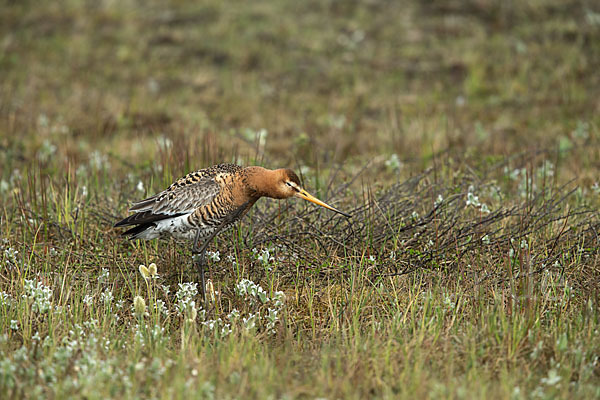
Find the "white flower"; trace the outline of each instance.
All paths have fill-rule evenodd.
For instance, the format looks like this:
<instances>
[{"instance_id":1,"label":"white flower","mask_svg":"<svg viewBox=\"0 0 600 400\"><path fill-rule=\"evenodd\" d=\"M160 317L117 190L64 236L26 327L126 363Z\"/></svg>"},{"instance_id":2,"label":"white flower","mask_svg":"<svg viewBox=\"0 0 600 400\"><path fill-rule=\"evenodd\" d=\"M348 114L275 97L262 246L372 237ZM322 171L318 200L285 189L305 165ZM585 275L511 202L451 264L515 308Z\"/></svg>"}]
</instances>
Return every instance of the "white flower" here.
<instances>
[{"instance_id":1,"label":"white flower","mask_svg":"<svg viewBox=\"0 0 600 400\"><path fill-rule=\"evenodd\" d=\"M220 319L216 319L218 320L210 320L203 322L203 325L209 328L209 330L213 330L214 328L218 326L218 322L220 322Z\"/></svg>"},{"instance_id":2,"label":"white flower","mask_svg":"<svg viewBox=\"0 0 600 400\"><path fill-rule=\"evenodd\" d=\"M43 313L47 312L51 306L52 291L49 287L44 285L40 282L34 283L34 281L26 279L24 283L24 293L22 296L30 301L32 305L32 310L34 313L38 312Z\"/></svg>"},{"instance_id":3,"label":"white flower","mask_svg":"<svg viewBox=\"0 0 600 400\"><path fill-rule=\"evenodd\" d=\"M93 301L93 296L88 294L86 294L83 299L83 303L87 306L91 306Z\"/></svg>"},{"instance_id":4,"label":"white flower","mask_svg":"<svg viewBox=\"0 0 600 400\"><path fill-rule=\"evenodd\" d=\"M155 303L154 308L157 312L167 317L169 316L169 311L164 301L160 299L157 299Z\"/></svg>"},{"instance_id":5,"label":"white flower","mask_svg":"<svg viewBox=\"0 0 600 400\"><path fill-rule=\"evenodd\" d=\"M246 330L250 330L256 327L256 314L249 313L248 317L247 318L243 317L242 320L244 327L245 325Z\"/></svg>"},{"instance_id":6,"label":"white flower","mask_svg":"<svg viewBox=\"0 0 600 400\"><path fill-rule=\"evenodd\" d=\"M19 329L18 322L17 320L11 320L10 323L10 329L14 331L17 331Z\"/></svg>"},{"instance_id":7,"label":"white flower","mask_svg":"<svg viewBox=\"0 0 600 400\"><path fill-rule=\"evenodd\" d=\"M12 304L12 300L11 296L7 293L3 291L0 291L0 306L9 306Z\"/></svg>"},{"instance_id":8,"label":"white flower","mask_svg":"<svg viewBox=\"0 0 600 400\"><path fill-rule=\"evenodd\" d=\"M249 297L253 302L257 297L262 303L266 303L269 299L266 294L266 293L262 287L247 279L242 279L236 286L234 290L238 296L245 297Z\"/></svg>"},{"instance_id":9,"label":"white flower","mask_svg":"<svg viewBox=\"0 0 600 400\"><path fill-rule=\"evenodd\" d=\"M275 325L278 321L278 314L279 310L270 308L268 308L268 313L266 317L267 321L267 323L266 328L269 333L275 333L274 329Z\"/></svg>"},{"instance_id":10,"label":"white flower","mask_svg":"<svg viewBox=\"0 0 600 400\"><path fill-rule=\"evenodd\" d=\"M105 291L101 293L100 298L104 303L107 306L111 304L114 297L111 290L106 289Z\"/></svg>"},{"instance_id":11,"label":"white flower","mask_svg":"<svg viewBox=\"0 0 600 400\"><path fill-rule=\"evenodd\" d=\"M218 251L213 252L211 251L206 251L206 255L213 261L216 262L220 261L220 252Z\"/></svg>"},{"instance_id":12,"label":"white flower","mask_svg":"<svg viewBox=\"0 0 600 400\"><path fill-rule=\"evenodd\" d=\"M225 337L226 336L232 333L231 325L229 324L224 324L221 330L221 336Z\"/></svg>"},{"instance_id":13,"label":"white flower","mask_svg":"<svg viewBox=\"0 0 600 400\"><path fill-rule=\"evenodd\" d=\"M284 305L285 297L285 296L284 292L280 291L276 291L273 295L273 298L272 298L274 306L280 308Z\"/></svg>"},{"instance_id":14,"label":"white flower","mask_svg":"<svg viewBox=\"0 0 600 400\"><path fill-rule=\"evenodd\" d=\"M16 265L18 261L17 258L19 251L12 248L13 247L9 247L4 250L5 260L6 264L9 264Z\"/></svg>"},{"instance_id":15,"label":"white flower","mask_svg":"<svg viewBox=\"0 0 600 400\"><path fill-rule=\"evenodd\" d=\"M555 369L551 369L548 373L548 375L546 378L542 378L541 381L544 384L548 386L553 386L560 382L562 378L561 377L557 372Z\"/></svg>"},{"instance_id":16,"label":"white flower","mask_svg":"<svg viewBox=\"0 0 600 400\"><path fill-rule=\"evenodd\" d=\"M480 202L479 201L478 196L477 196L470 192L468 192L467 196L467 200L466 204L467 206L472 205L476 207L478 207L480 206Z\"/></svg>"},{"instance_id":17,"label":"white flower","mask_svg":"<svg viewBox=\"0 0 600 400\"><path fill-rule=\"evenodd\" d=\"M385 161L385 166L394 171L396 171L400 170L403 164L400 160L397 154L395 154L395 153L391 155L389 159Z\"/></svg>"},{"instance_id":18,"label":"white flower","mask_svg":"<svg viewBox=\"0 0 600 400\"><path fill-rule=\"evenodd\" d=\"M516 180L518 179L520 175L525 175L526 173L525 169L519 169L517 168L510 172L509 176L511 180ZM505 172L508 172L508 168L507 169L506 167Z\"/></svg>"},{"instance_id":19,"label":"white flower","mask_svg":"<svg viewBox=\"0 0 600 400\"><path fill-rule=\"evenodd\" d=\"M268 248L266 249L262 249L260 253L261 254L257 256L257 260L261 262L263 265L267 265L271 263L271 262L275 260L275 257L270 254L276 249L272 248Z\"/></svg>"},{"instance_id":20,"label":"white flower","mask_svg":"<svg viewBox=\"0 0 600 400\"><path fill-rule=\"evenodd\" d=\"M240 312L236 309L235 308L231 310L231 311L227 316L227 317L230 321L234 321L237 320L240 316Z\"/></svg>"},{"instance_id":21,"label":"white flower","mask_svg":"<svg viewBox=\"0 0 600 400\"><path fill-rule=\"evenodd\" d=\"M46 114L41 113L43 114L38 115L38 119L37 121L39 126L45 128L49 126L49 119Z\"/></svg>"},{"instance_id":22,"label":"white flower","mask_svg":"<svg viewBox=\"0 0 600 400\"><path fill-rule=\"evenodd\" d=\"M101 272L98 278L100 282L102 282L108 280L109 276L109 271L107 268L103 268L102 267Z\"/></svg>"},{"instance_id":23,"label":"white flower","mask_svg":"<svg viewBox=\"0 0 600 400\"><path fill-rule=\"evenodd\" d=\"M176 307L181 316L182 314L192 312L196 308L196 304L194 298L198 294L197 283L181 283L177 285L180 287L176 293L177 303Z\"/></svg>"},{"instance_id":24,"label":"white flower","mask_svg":"<svg viewBox=\"0 0 600 400\"><path fill-rule=\"evenodd\" d=\"M111 164L109 164L107 156L101 153L97 150L94 150L90 155L89 165L94 169L96 170L100 170L109 166Z\"/></svg>"},{"instance_id":25,"label":"white flower","mask_svg":"<svg viewBox=\"0 0 600 400\"><path fill-rule=\"evenodd\" d=\"M57 149L57 147L47 139L45 139L42 144L42 145L39 150L37 155L39 160L43 162L50 160L52 156L53 156Z\"/></svg>"},{"instance_id":26,"label":"white flower","mask_svg":"<svg viewBox=\"0 0 600 400\"><path fill-rule=\"evenodd\" d=\"M171 148L173 143L172 140L162 135L157 138L158 146L166 150L167 150Z\"/></svg>"}]
</instances>

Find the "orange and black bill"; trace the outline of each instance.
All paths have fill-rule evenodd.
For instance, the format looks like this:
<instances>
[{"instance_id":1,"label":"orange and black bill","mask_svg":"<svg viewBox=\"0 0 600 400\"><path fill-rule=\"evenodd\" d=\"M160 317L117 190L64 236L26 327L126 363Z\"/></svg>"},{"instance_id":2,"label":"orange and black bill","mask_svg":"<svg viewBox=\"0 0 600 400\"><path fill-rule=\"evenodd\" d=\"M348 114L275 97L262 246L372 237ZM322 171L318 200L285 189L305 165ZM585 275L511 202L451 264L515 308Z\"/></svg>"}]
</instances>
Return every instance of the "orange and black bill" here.
<instances>
[{"instance_id":1,"label":"orange and black bill","mask_svg":"<svg viewBox=\"0 0 600 400\"><path fill-rule=\"evenodd\" d=\"M300 191L295 194L295 196L321 206L350 218L352 216L351 215L343 212L327 204L308 193L306 190L302 189Z\"/></svg>"}]
</instances>

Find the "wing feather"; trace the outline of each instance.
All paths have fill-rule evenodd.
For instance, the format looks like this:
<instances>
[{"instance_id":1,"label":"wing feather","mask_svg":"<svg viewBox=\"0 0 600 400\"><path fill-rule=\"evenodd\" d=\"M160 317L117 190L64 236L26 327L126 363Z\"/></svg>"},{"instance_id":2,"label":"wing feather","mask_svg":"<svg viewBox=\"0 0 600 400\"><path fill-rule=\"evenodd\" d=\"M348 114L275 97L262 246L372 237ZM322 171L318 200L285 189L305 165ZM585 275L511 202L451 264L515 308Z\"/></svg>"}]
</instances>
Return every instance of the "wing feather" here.
<instances>
[{"instance_id":1,"label":"wing feather","mask_svg":"<svg viewBox=\"0 0 600 400\"><path fill-rule=\"evenodd\" d=\"M177 187L164 191L147 206L149 211L155 214L167 214L190 213L199 207L210 203L220 191L221 187L217 182L213 176L201 179L196 182Z\"/></svg>"},{"instance_id":2,"label":"wing feather","mask_svg":"<svg viewBox=\"0 0 600 400\"><path fill-rule=\"evenodd\" d=\"M221 188L214 176L205 176L191 183L178 186L173 185L167 189L155 195L143 200L133 203L129 211L135 213L118 222L114 227L150 223L191 213L199 207L210 203L219 192Z\"/></svg>"},{"instance_id":3,"label":"wing feather","mask_svg":"<svg viewBox=\"0 0 600 400\"><path fill-rule=\"evenodd\" d=\"M194 212L197 208L211 203L222 189L216 178L218 174L233 174L239 172L243 167L231 164L222 164L192 172L177 180L167 189L148 198L133 203L129 211L135 213L118 222L115 226L139 225L154 225L154 222L187 214Z\"/></svg>"}]
</instances>

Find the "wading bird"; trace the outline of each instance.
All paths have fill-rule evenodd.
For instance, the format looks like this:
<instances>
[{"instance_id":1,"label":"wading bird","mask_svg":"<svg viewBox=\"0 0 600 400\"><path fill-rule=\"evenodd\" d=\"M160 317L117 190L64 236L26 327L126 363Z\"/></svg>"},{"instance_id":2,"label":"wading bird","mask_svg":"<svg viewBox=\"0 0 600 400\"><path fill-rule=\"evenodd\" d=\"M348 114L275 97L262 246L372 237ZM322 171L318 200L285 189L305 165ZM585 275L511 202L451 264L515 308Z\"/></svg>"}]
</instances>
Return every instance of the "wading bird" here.
<instances>
[{"instance_id":1,"label":"wading bird","mask_svg":"<svg viewBox=\"0 0 600 400\"><path fill-rule=\"evenodd\" d=\"M205 263L205 252L208 245L218 233L230 227L238 220L243 217L259 198L266 197L281 199L296 197L304 199L348 217L349 215L317 199L301 187L299 177L290 169L271 170L256 166L246 167L229 164L221 164L189 173L172 184L165 190L151 197L134 203L129 210L133 214L115 224L115 227L135 226L121 234L128 235L130 239L149 239L171 237L193 241L192 250L199 268L203 294L205 288L204 275Z\"/></svg>"}]
</instances>

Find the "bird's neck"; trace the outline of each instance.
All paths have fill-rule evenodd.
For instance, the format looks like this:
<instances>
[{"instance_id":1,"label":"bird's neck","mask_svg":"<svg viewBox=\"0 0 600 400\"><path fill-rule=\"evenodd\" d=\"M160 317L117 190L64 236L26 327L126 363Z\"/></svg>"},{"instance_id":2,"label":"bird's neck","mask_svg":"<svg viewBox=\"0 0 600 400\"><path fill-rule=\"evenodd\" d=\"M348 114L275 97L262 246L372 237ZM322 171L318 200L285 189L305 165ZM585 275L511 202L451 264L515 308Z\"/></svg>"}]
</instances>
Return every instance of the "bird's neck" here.
<instances>
[{"instance_id":1,"label":"bird's neck","mask_svg":"<svg viewBox=\"0 0 600 400\"><path fill-rule=\"evenodd\" d=\"M264 196L274 198L285 198L280 192L278 185L280 179L278 171L256 166L244 168L244 171L246 176L245 183L250 197L258 198Z\"/></svg>"}]
</instances>

